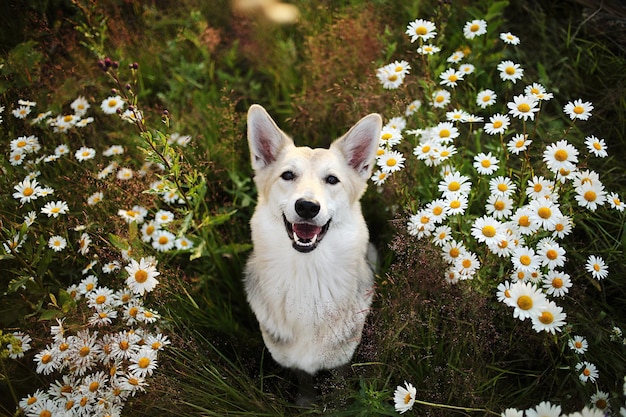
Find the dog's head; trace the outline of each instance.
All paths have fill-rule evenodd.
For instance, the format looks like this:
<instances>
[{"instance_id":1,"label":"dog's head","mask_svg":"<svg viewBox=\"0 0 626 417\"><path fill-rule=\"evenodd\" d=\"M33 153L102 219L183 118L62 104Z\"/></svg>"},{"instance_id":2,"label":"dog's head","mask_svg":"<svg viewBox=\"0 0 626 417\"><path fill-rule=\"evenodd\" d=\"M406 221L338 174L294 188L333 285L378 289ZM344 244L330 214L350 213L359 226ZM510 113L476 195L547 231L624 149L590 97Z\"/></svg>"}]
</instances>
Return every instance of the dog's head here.
<instances>
[{"instance_id":1,"label":"dog's head","mask_svg":"<svg viewBox=\"0 0 626 417\"><path fill-rule=\"evenodd\" d=\"M373 167L380 137L382 122L380 115L371 114L361 119L343 136L332 143L329 149L313 149L306 147L296 147L291 138L281 131L265 110L260 105L252 105L248 113L248 139L259 198L257 209L268 210L267 216L273 216L273 220L284 224L287 238L291 239L293 248L304 253L313 251L330 230L352 221L359 221L355 217L361 215L358 201L365 190Z\"/></svg>"}]
</instances>

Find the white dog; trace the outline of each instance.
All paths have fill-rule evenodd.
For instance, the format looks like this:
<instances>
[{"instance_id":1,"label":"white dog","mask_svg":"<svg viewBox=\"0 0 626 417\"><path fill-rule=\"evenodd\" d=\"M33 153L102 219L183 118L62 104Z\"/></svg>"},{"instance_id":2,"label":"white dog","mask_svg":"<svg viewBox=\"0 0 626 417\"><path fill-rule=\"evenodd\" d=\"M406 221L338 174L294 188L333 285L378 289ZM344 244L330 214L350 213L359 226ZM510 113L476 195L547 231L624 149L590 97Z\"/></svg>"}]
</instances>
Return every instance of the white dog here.
<instances>
[{"instance_id":1,"label":"white dog","mask_svg":"<svg viewBox=\"0 0 626 417\"><path fill-rule=\"evenodd\" d=\"M260 105L252 105L248 113L248 138L258 195L258 203L250 224L254 249L246 268L245 287L248 301L259 322L264 341L273 358L282 366L314 375L319 370L335 368L349 363L361 338L362 329L371 304L373 289L373 270L368 258L369 233L361 211L359 199L364 192L374 164L379 142L382 121L378 114L370 114L361 120L327 149L312 149L308 147L296 147L291 139L280 130L265 110Z\"/></svg>"}]
</instances>

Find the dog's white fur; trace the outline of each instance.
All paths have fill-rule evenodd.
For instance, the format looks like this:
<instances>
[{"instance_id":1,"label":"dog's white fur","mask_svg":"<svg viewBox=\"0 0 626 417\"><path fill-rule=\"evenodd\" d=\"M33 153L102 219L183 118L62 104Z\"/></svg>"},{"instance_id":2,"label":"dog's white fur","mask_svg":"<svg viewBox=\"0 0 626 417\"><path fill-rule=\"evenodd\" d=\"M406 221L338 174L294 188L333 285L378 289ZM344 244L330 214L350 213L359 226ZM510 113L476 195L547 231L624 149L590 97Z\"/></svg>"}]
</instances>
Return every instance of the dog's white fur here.
<instances>
[{"instance_id":1,"label":"dog's white fur","mask_svg":"<svg viewBox=\"0 0 626 417\"><path fill-rule=\"evenodd\" d=\"M296 147L291 138L284 134L261 106L253 104L248 113L248 138L258 194L258 201L251 223L253 252L246 266L245 287L248 301L259 322L264 341L273 358L282 366L315 374L318 370L335 368L349 362L361 338L362 329L371 304L373 289L373 270L367 259L369 235L359 201L366 188L372 170L379 141L382 121L379 115L371 114L363 118L343 136L332 143L329 149ZM311 219L302 218L295 209L296 201L303 199L319 203L319 212ZM320 234L300 245L290 236L289 227L298 228L297 223L310 224L309 235Z\"/></svg>"}]
</instances>

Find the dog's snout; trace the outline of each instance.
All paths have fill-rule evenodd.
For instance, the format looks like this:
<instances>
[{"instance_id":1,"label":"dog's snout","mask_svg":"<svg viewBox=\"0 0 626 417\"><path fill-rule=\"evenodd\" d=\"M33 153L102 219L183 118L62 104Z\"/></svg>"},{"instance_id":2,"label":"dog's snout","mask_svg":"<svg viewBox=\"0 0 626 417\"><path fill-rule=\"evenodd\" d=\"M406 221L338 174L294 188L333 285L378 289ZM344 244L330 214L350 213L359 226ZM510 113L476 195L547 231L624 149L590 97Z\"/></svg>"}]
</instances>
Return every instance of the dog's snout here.
<instances>
[{"instance_id":1,"label":"dog's snout","mask_svg":"<svg viewBox=\"0 0 626 417\"><path fill-rule=\"evenodd\" d=\"M302 199L298 199L295 204L295 211L301 218L306 219L312 219L319 213L320 209L320 205L317 201L313 200Z\"/></svg>"}]
</instances>

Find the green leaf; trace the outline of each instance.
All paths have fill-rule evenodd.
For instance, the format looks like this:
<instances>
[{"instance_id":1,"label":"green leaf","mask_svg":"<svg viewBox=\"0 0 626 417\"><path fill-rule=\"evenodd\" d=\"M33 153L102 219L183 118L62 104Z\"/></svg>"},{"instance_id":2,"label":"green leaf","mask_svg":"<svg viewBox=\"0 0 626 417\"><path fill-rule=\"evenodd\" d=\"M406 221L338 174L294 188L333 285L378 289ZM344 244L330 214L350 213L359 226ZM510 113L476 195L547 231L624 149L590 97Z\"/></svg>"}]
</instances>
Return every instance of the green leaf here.
<instances>
[{"instance_id":1,"label":"green leaf","mask_svg":"<svg viewBox=\"0 0 626 417\"><path fill-rule=\"evenodd\" d=\"M53 319L59 317L63 315L62 311L53 309L51 310L43 310L39 318L39 321L45 321Z\"/></svg>"}]
</instances>

